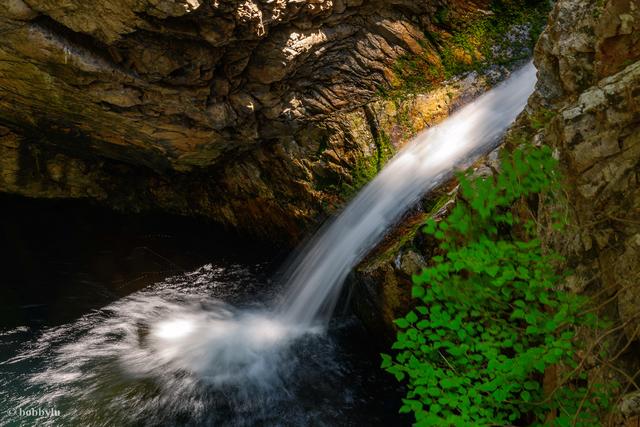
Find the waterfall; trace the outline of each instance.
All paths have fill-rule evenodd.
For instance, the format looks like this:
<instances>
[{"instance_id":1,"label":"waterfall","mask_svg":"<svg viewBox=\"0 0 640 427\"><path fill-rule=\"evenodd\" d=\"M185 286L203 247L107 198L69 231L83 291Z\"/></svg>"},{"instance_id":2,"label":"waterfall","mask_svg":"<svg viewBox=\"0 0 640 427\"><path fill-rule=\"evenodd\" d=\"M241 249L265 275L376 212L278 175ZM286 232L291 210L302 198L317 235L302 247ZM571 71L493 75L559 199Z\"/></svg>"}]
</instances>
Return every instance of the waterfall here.
<instances>
[{"instance_id":1,"label":"waterfall","mask_svg":"<svg viewBox=\"0 0 640 427\"><path fill-rule=\"evenodd\" d=\"M9 383L17 390L37 388L24 399L14 399L11 408L68 406L55 424L91 425L108 420L114 425L181 424L188 413L202 424L247 425L277 424L296 425L332 425L336 422L315 421L319 412L310 412L306 402L332 402L334 398L351 403L351 391L332 386L318 396L318 383L343 384L335 378L345 375L329 335L323 333L348 272L381 240L386 232L427 192L442 183L455 170L495 147L501 135L523 108L536 83L535 69L530 62L504 82L438 125L415 137L337 217L325 225L291 262L285 276L285 292L275 307L260 303L259 288L251 288L245 271L209 265L141 290L66 325L51 328L3 364L13 366L41 363L45 369L30 374L27 383L16 376L15 383L0 382L0 398ZM104 404L100 417L94 412L100 400ZM235 295L244 289L251 303ZM296 400L304 394L306 400L296 406ZM0 413L0 425L7 420L5 413ZM324 410L325 421L333 412ZM239 308L221 301L232 300Z\"/></svg>"},{"instance_id":2,"label":"waterfall","mask_svg":"<svg viewBox=\"0 0 640 427\"><path fill-rule=\"evenodd\" d=\"M441 124L426 130L415 138L389 162L375 179L362 189L359 193L335 219L322 227L316 235L292 261L284 276L287 282L286 293L278 309L279 315L285 324L305 325L324 324L329 320L344 281L349 273L383 237L399 218L427 192L442 184L458 166L464 164L495 147L496 142L523 109L536 84L536 69L530 61L507 80L452 115Z\"/></svg>"}]
</instances>

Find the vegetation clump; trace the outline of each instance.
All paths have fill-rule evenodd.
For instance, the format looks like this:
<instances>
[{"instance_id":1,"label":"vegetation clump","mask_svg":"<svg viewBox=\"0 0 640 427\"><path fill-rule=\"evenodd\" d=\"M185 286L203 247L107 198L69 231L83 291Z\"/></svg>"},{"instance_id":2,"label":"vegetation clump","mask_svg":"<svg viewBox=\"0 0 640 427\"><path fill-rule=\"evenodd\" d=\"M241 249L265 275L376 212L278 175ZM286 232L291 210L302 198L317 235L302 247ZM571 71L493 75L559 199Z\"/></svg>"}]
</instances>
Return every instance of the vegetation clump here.
<instances>
[{"instance_id":1,"label":"vegetation clump","mask_svg":"<svg viewBox=\"0 0 640 427\"><path fill-rule=\"evenodd\" d=\"M575 336L580 327L594 327L598 320L585 309L585 299L559 290L563 275L556 270L560 260L556 254L544 250L538 238L534 219L514 213L512 207L516 202L533 198L542 192L549 198L559 187L559 179L555 160L549 147L524 146L502 156L501 169L494 176L474 178L468 173L460 176L460 199L447 218L439 222L429 220L423 230L439 242L439 255L432 258L429 267L413 278L412 296L418 301L417 306L404 317L395 321L399 331L393 349L397 350L395 356L383 355L382 367L407 384L408 392L400 412L414 413L417 426L521 425L593 426L602 412L611 406L603 384L588 383L577 354L580 349ZM542 386L544 377L552 368L561 378L551 391Z\"/></svg>"},{"instance_id":2,"label":"vegetation clump","mask_svg":"<svg viewBox=\"0 0 640 427\"><path fill-rule=\"evenodd\" d=\"M392 98L427 90L447 79L468 71L481 71L492 65L507 65L525 59L531 55L535 43L544 25L549 9L549 2L545 1L528 2L523 0L494 0L491 4L489 14L468 21L455 16L445 7L440 8L432 19L440 28L449 29L426 33L423 43L424 50L422 54L407 54L398 59L394 66L394 70L398 83L394 88L382 90L383 95Z\"/></svg>"},{"instance_id":3,"label":"vegetation clump","mask_svg":"<svg viewBox=\"0 0 640 427\"><path fill-rule=\"evenodd\" d=\"M352 180L350 183L342 182L340 187L339 192L344 199L348 200L352 197L363 187L375 177L379 173L390 158L394 156L395 150L388 137L383 131L380 136L375 140L376 150L374 156L364 157L358 159L352 171Z\"/></svg>"}]
</instances>

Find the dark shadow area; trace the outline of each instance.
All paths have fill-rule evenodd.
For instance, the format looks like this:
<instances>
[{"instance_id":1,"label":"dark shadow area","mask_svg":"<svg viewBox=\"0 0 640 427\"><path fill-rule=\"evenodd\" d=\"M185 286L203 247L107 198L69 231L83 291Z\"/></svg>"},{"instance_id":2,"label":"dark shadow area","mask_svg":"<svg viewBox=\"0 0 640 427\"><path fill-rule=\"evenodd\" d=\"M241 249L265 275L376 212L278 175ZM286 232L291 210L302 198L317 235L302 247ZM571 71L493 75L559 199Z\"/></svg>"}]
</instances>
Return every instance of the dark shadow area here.
<instances>
[{"instance_id":1,"label":"dark shadow area","mask_svg":"<svg viewBox=\"0 0 640 427\"><path fill-rule=\"evenodd\" d=\"M231 234L211 224L185 218L165 215L131 215L121 214L80 201L56 200L36 200L0 195L0 300L3 306L0 312L0 328L9 328L21 325L33 328L56 325L73 319L171 275L180 274L211 262L276 264L287 254Z\"/></svg>"}]
</instances>

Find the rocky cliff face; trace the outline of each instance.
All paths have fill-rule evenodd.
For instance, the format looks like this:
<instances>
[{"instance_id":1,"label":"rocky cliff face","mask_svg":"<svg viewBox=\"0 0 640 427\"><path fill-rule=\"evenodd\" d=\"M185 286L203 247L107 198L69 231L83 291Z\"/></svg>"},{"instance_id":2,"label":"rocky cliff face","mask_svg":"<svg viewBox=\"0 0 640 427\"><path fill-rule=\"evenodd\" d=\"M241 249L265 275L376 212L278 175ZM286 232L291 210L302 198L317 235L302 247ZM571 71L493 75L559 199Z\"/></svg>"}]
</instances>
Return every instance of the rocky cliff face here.
<instances>
[{"instance_id":1,"label":"rocky cliff face","mask_svg":"<svg viewBox=\"0 0 640 427\"><path fill-rule=\"evenodd\" d=\"M611 0L604 2L581 0L562 0L554 8L548 29L544 32L536 49L536 60L540 73L539 91L531 101L533 112L546 112L548 117L554 116L535 139L556 148L566 180L564 197L554 203L541 203L538 209L543 225L552 211L561 212L569 224L566 232L547 232L545 242L566 257L566 269L573 272L567 283L569 290L592 297L603 314L615 322L611 331L584 338L595 345L599 343L612 355L607 360L591 359L587 362L590 380L619 381L618 419L610 418L607 422L618 425L633 425L640 421L640 400L638 396L637 378L640 373L640 360L638 350L640 343L640 5L635 0Z\"/></svg>"},{"instance_id":2,"label":"rocky cliff face","mask_svg":"<svg viewBox=\"0 0 640 427\"><path fill-rule=\"evenodd\" d=\"M441 70L446 59L457 54L465 61L469 53L445 51L456 29L491 13L485 0L404 1L358 0L142 0L96 1L4 0L0 10L0 191L39 197L88 198L112 207L131 210L159 209L180 214L204 216L233 227L265 236L295 239L313 219L340 200L338 188L353 181L353 170L360 160L379 156L377 116L367 105L383 86L398 85L397 60L414 55Z\"/></svg>"},{"instance_id":3,"label":"rocky cliff face","mask_svg":"<svg viewBox=\"0 0 640 427\"><path fill-rule=\"evenodd\" d=\"M565 209L571 228L569 235L551 235L550 240L568 259L570 268L576 271L571 284L578 292L595 287L619 293L617 306L622 320L628 321L627 330L629 337L637 337L640 330L640 287L637 282L640 277L640 15L639 5L635 1L617 0L598 5L588 1L560 1L552 14L551 24L537 46L536 59L540 72L540 89L531 103L535 110L547 109L555 116L537 139L557 148L564 174L567 179ZM572 34L568 28L576 28Z\"/></svg>"}]
</instances>

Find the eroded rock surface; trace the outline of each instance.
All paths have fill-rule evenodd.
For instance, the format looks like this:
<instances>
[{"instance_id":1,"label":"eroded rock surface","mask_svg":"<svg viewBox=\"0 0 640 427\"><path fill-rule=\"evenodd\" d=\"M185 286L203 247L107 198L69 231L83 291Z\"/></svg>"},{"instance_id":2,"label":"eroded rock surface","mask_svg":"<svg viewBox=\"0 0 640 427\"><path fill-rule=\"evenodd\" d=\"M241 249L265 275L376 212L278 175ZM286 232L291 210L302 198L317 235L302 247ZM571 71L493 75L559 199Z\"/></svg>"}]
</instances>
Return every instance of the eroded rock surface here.
<instances>
[{"instance_id":1,"label":"eroded rock surface","mask_svg":"<svg viewBox=\"0 0 640 427\"><path fill-rule=\"evenodd\" d=\"M91 198L121 209L160 209L180 214L205 216L241 230L294 240L316 216L337 200L334 188L352 179L350 172L359 159L376 155L376 134L364 105L394 78L393 65L399 56L431 50L437 58L437 47L426 39L428 32L446 34L453 30L432 17L445 9L449 18L463 21L487 14L488 2L465 0L430 2L366 0L99 0L95 1L5 0L0 5L0 121L3 128L0 190L36 197Z\"/></svg>"}]
</instances>

